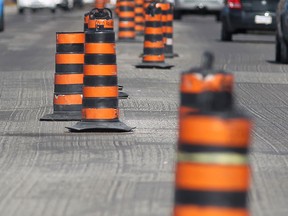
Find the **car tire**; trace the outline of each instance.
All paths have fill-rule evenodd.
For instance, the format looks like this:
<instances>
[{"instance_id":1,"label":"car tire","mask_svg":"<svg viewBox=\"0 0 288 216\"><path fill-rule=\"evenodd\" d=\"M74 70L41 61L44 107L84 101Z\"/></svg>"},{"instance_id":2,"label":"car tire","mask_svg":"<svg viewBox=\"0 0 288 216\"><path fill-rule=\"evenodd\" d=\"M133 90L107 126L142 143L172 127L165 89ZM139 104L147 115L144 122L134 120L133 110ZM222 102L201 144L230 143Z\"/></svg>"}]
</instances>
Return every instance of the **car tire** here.
<instances>
[{"instance_id":1,"label":"car tire","mask_svg":"<svg viewBox=\"0 0 288 216\"><path fill-rule=\"evenodd\" d=\"M232 36L233 36L232 32L228 31L228 29L227 25L225 21L222 21L221 34L221 41L232 41Z\"/></svg>"},{"instance_id":2,"label":"car tire","mask_svg":"<svg viewBox=\"0 0 288 216\"><path fill-rule=\"evenodd\" d=\"M281 63L286 64L288 63L288 49L287 45L284 41L280 41L280 51L281 49L280 54Z\"/></svg>"},{"instance_id":3,"label":"car tire","mask_svg":"<svg viewBox=\"0 0 288 216\"><path fill-rule=\"evenodd\" d=\"M182 12L179 10L175 10L174 8L174 20L181 20L182 18Z\"/></svg>"},{"instance_id":4,"label":"car tire","mask_svg":"<svg viewBox=\"0 0 288 216\"><path fill-rule=\"evenodd\" d=\"M281 62L281 44L280 42L279 37L276 33L275 48L275 62Z\"/></svg>"}]
</instances>

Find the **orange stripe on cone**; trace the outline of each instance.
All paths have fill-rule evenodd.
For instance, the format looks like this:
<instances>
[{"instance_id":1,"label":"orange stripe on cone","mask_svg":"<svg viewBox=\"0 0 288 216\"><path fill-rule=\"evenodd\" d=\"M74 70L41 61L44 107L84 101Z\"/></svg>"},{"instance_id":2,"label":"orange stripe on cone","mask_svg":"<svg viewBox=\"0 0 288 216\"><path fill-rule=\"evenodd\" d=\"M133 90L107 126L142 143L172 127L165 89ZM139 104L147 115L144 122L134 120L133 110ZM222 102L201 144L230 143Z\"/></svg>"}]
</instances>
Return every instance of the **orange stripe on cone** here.
<instances>
[{"instance_id":1,"label":"orange stripe on cone","mask_svg":"<svg viewBox=\"0 0 288 216\"><path fill-rule=\"evenodd\" d=\"M207 207L193 206L176 205L174 209L174 216L249 216L249 214L247 210L246 209L228 208Z\"/></svg>"},{"instance_id":2,"label":"orange stripe on cone","mask_svg":"<svg viewBox=\"0 0 288 216\"><path fill-rule=\"evenodd\" d=\"M126 38L134 38L136 35L136 33L132 31L120 31L122 32L118 32L118 37L123 38L123 37Z\"/></svg>"},{"instance_id":3,"label":"orange stripe on cone","mask_svg":"<svg viewBox=\"0 0 288 216\"><path fill-rule=\"evenodd\" d=\"M165 58L164 55L155 55L157 56L151 55L147 55L149 56L143 56L143 61L156 61L157 63L157 61L161 62L164 61Z\"/></svg>"},{"instance_id":4,"label":"orange stripe on cone","mask_svg":"<svg viewBox=\"0 0 288 216\"><path fill-rule=\"evenodd\" d=\"M248 190L249 184L249 179L250 173L248 165L224 165L202 164L190 163L178 162L176 170L176 187L180 189L202 190L217 191L244 191Z\"/></svg>"},{"instance_id":5,"label":"orange stripe on cone","mask_svg":"<svg viewBox=\"0 0 288 216\"><path fill-rule=\"evenodd\" d=\"M94 98L101 97L118 97L118 87L116 86L108 86L92 87L84 86L83 89L83 94L85 98L90 97L96 97Z\"/></svg>"},{"instance_id":6,"label":"orange stripe on cone","mask_svg":"<svg viewBox=\"0 0 288 216\"><path fill-rule=\"evenodd\" d=\"M104 75L102 76L109 75L117 75L117 65L84 65L84 74L87 75L99 76Z\"/></svg>"},{"instance_id":7,"label":"orange stripe on cone","mask_svg":"<svg viewBox=\"0 0 288 216\"><path fill-rule=\"evenodd\" d=\"M84 33L79 33L67 34L57 33L56 36L56 40L57 44L78 44L83 43L85 42L85 38Z\"/></svg>"},{"instance_id":8,"label":"orange stripe on cone","mask_svg":"<svg viewBox=\"0 0 288 216\"><path fill-rule=\"evenodd\" d=\"M134 18L135 14L135 12L123 12L123 11L119 13L119 17L122 18Z\"/></svg>"},{"instance_id":9,"label":"orange stripe on cone","mask_svg":"<svg viewBox=\"0 0 288 216\"><path fill-rule=\"evenodd\" d=\"M83 64L84 62L84 54L56 54L55 59L56 57L55 61L56 59L56 64Z\"/></svg>"},{"instance_id":10,"label":"orange stripe on cone","mask_svg":"<svg viewBox=\"0 0 288 216\"><path fill-rule=\"evenodd\" d=\"M77 94L75 95L55 95L54 98L54 104L57 105L65 105L78 104L76 105L82 104L82 96L81 94Z\"/></svg>"},{"instance_id":11,"label":"orange stripe on cone","mask_svg":"<svg viewBox=\"0 0 288 216\"><path fill-rule=\"evenodd\" d=\"M82 109L82 118L88 120L95 120L97 119L102 120L117 119L119 115L119 114L117 109L107 108L86 108Z\"/></svg>"},{"instance_id":12,"label":"orange stripe on cone","mask_svg":"<svg viewBox=\"0 0 288 216\"><path fill-rule=\"evenodd\" d=\"M205 145L225 146L234 147L247 147L250 142L250 138L251 124L248 120L242 119L236 119L224 121L220 118L215 117L211 116L192 116L188 116L182 119L181 122L179 136L180 142L187 143L195 143ZM236 133L239 131L241 133ZM233 131L233 134L230 132ZM209 125L209 127L206 126ZM193 133L190 132L193 131Z\"/></svg>"},{"instance_id":13,"label":"orange stripe on cone","mask_svg":"<svg viewBox=\"0 0 288 216\"><path fill-rule=\"evenodd\" d=\"M85 53L88 54L115 54L116 52L115 48L115 44L113 43L86 43L85 46Z\"/></svg>"},{"instance_id":14,"label":"orange stripe on cone","mask_svg":"<svg viewBox=\"0 0 288 216\"><path fill-rule=\"evenodd\" d=\"M160 28L146 27L145 30L145 34L162 34L163 32L161 26Z\"/></svg>"},{"instance_id":15,"label":"orange stripe on cone","mask_svg":"<svg viewBox=\"0 0 288 216\"><path fill-rule=\"evenodd\" d=\"M147 48L163 48L164 46L162 41L150 42L152 41L144 41L144 47Z\"/></svg>"},{"instance_id":16,"label":"orange stripe on cone","mask_svg":"<svg viewBox=\"0 0 288 216\"><path fill-rule=\"evenodd\" d=\"M53 83L61 85L76 84L83 84L83 74L55 74L55 82Z\"/></svg>"}]
</instances>

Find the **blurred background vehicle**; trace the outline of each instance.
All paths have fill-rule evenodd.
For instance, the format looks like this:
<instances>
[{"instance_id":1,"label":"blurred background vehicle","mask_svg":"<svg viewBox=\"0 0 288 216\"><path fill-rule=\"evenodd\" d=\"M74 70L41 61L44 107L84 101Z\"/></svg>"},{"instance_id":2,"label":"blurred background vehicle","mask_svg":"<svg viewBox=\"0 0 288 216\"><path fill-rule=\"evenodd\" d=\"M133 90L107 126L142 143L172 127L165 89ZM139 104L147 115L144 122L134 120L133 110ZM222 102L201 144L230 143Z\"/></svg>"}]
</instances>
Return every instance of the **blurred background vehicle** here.
<instances>
[{"instance_id":1,"label":"blurred background vehicle","mask_svg":"<svg viewBox=\"0 0 288 216\"><path fill-rule=\"evenodd\" d=\"M276 39L275 46L276 44L275 51L275 61L287 64L288 62L288 1L286 0L280 0L277 8L276 15L277 28L276 31Z\"/></svg>"},{"instance_id":2,"label":"blurred background vehicle","mask_svg":"<svg viewBox=\"0 0 288 216\"><path fill-rule=\"evenodd\" d=\"M170 0L170 2L174 3L175 7L174 12L174 19L181 19L183 14L191 13L202 14L212 14L216 15L216 19L219 20L220 18L220 12L224 5L224 0Z\"/></svg>"},{"instance_id":3,"label":"blurred background vehicle","mask_svg":"<svg viewBox=\"0 0 288 216\"><path fill-rule=\"evenodd\" d=\"M52 13L55 13L58 3L59 5L59 0L17 0L18 13L23 14L25 9L31 9L33 12L37 10L38 9L46 8L50 9Z\"/></svg>"},{"instance_id":4,"label":"blurred background vehicle","mask_svg":"<svg viewBox=\"0 0 288 216\"><path fill-rule=\"evenodd\" d=\"M17 0L18 11L21 15L23 13L25 9L31 9L33 12L37 10L37 9L41 9L46 8L50 9L52 13L55 13L57 7L67 11L72 10L75 6L82 7L83 5L83 0Z\"/></svg>"},{"instance_id":5,"label":"blurred background vehicle","mask_svg":"<svg viewBox=\"0 0 288 216\"><path fill-rule=\"evenodd\" d=\"M221 41L232 41L233 37L233 34L242 33L247 33L247 31L276 31L276 14L275 16L277 5L280 0L225 0L225 5L221 13L221 20L222 24L221 29Z\"/></svg>"},{"instance_id":6,"label":"blurred background vehicle","mask_svg":"<svg viewBox=\"0 0 288 216\"><path fill-rule=\"evenodd\" d=\"M4 30L4 0L0 0L0 32Z\"/></svg>"}]
</instances>

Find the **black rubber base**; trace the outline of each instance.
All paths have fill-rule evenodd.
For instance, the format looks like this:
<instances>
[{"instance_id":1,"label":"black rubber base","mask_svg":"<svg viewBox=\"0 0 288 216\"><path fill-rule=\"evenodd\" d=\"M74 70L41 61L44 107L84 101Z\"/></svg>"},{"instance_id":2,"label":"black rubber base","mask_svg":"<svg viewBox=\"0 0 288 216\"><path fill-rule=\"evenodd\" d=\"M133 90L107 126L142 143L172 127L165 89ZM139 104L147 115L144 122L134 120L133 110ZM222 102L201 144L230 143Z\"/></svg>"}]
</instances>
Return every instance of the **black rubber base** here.
<instances>
[{"instance_id":1,"label":"black rubber base","mask_svg":"<svg viewBox=\"0 0 288 216\"><path fill-rule=\"evenodd\" d=\"M106 121L97 121L93 122L89 121L90 122L84 121L80 121L73 126L71 127L65 127L71 132L129 132L133 130L131 129L134 129L119 121L112 122Z\"/></svg>"},{"instance_id":2,"label":"black rubber base","mask_svg":"<svg viewBox=\"0 0 288 216\"><path fill-rule=\"evenodd\" d=\"M130 96L126 93L124 92L119 92L119 97L118 95L119 99L126 99Z\"/></svg>"},{"instance_id":3,"label":"black rubber base","mask_svg":"<svg viewBox=\"0 0 288 216\"><path fill-rule=\"evenodd\" d=\"M83 118L82 117L81 111L77 112L73 111L75 112L56 112L52 114L48 114L39 119L41 120L39 121L79 121Z\"/></svg>"},{"instance_id":4,"label":"black rubber base","mask_svg":"<svg viewBox=\"0 0 288 216\"><path fill-rule=\"evenodd\" d=\"M179 57L179 54L175 53L166 53L164 54L165 58L170 58Z\"/></svg>"},{"instance_id":5,"label":"black rubber base","mask_svg":"<svg viewBox=\"0 0 288 216\"><path fill-rule=\"evenodd\" d=\"M134 66L137 68L154 68L165 69L169 69L173 67L175 65L171 65L166 63L151 63L144 62L140 63Z\"/></svg>"}]
</instances>

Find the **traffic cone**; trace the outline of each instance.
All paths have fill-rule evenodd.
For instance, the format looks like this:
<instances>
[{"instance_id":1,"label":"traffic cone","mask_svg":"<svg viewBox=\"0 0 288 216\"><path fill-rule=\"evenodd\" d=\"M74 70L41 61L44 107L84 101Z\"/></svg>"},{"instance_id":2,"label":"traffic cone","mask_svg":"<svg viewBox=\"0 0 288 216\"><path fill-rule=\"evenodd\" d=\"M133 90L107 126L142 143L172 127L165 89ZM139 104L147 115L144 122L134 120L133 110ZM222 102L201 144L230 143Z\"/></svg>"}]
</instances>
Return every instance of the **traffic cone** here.
<instances>
[{"instance_id":1,"label":"traffic cone","mask_svg":"<svg viewBox=\"0 0 288 216\"><path fill-rule=\"evenodd\" d=\"M100 26L104 29L113 31L114 27L114 23L112 17L112 12L110 9L106 8L102 9L94 8L88 14L88 20L87 18L85 19L84 17L84 21L88 23L86 31L89 29L93 32L96 28L96 26ZM120 91L123 90L123 86L118 85L119 93L119 99L126 99L130 96L127 93Z\"/></svg>"},{"instance_id":2,"label":"traffic cone","mask_svg":"<svg viewBox=\"0 0 288 216\"><path fill-rule=\"evenodd\" d=\"M157 3L153 2L148 6L146 10L145 21L145 28L144 45L144 49L142 57L142 63L135 65L135 67L140 68L153 68L168 69L174 66L166 63L165 62L163 36L161 16L162 12L160 7L157 7Z\"/></svg>"},{"instance_id":3,"label":"traffic cone","mask_svg":"<svg viewBox=\"0 0 288 216\"><path fill-rule=\"evenodd\" d=\"M83 95L82 120L73 126L67 128L72 132L98 131L117 132L128 132L132 130L132 128L119 121L118 97L117 72L115 42L115 32L111 30L107 30L105 27L105 22L96 22L95 29L88 29L85 33L85 54ZM96 15L101 20L101 15L100 13Z\"/></svg>"},{"instance_id":4,"label":"traffic cone","mask_svg":"<svg viewBox=\"0 0 288 216\"><path fill-rule=\"evenodd\" d=\"M178 152L176 168L174 216L186 216L191 215L212 216L248 216L247 201L250 179L250 169L248 161L248 150L250 142L251 130L251 120L241 113L233 111L224 111L202 110L198 112L187 114L181 121L179 128L179 135Z\"/></svg>"},{"instance_id":5,"label":"traffic cone","mask_svg":"<svg viewBox=\"0 0 288 216\"><path fill-rule=\"evenodd\" d=\"M166 42L164 45L165 58L172 58L180 56L176 53L174 53L173 46L173 29L174 11L174 5L171 3L169 3L169 8L167 12L166 30Z\"/></svg>"},{"instance_id":6,"label":"traffic cone","mask_svg":"<svg viewBox=\"0 0 288 216\"><path fill-rule=\"evenodd\" d=\"M144 4L144 0L135 0L135 30L137 35L144 35L145 16Z\"/></svg>"},{"instance_id":7,"label":"traffic cone","mask_svg":"<svg viewBox=\"0 0 288 216\"><path fill-rule=\"evenodd\" d=\"M83 32L56 32L56 53L55 60L56 64L55 69L54 92L54 96L53 105L54 110L53 114L49 114L42 117L39 121L66 121L79 120L81 119L82 97L83 76L84 50L84 36Z\"/></svg>"},{"instance_id":8,"label":"traffic cone","mask_svg":"<svg viewBox=\"0 0 288 216\"><path fill-rule=\"evenodd\" d=\"M180 109L179 107L180 117L182 117L190 112L196 112L200 110L203 105L203 101L202 100L203 96L209 97L208 96L209 93L212 98L212 105L214 110L231 110L233 103L233 88L234 78L233 74L224 71L218 70L213 70L214 55L209 52L205 52L203 56L202 65L200 68L193 68L181 74L180 94Z\"/></svg>"},{"instance_id":9,"label":"traffic cone","mask_svg":"<svg viewBox=\"0 0 288 216\"><path fill-rule=\"evenodd\" d=\"M95 8L102 9L106 7L106 0L95 0Z\"/></svg>"},{"instance_id":10,"label":"traffic cone","mask_svg":"<svg viewBox=\"0 0 288 216\"><path fill-rule=\"evenodd\" d=\"M119 19L118 26L119 26L118 31L118 38L117 42L138 42L134 39L136 39L135 24L135 4L134 0L120 0L119 3L119 11L118 15Z\"/></svg>"}]
</instances>

